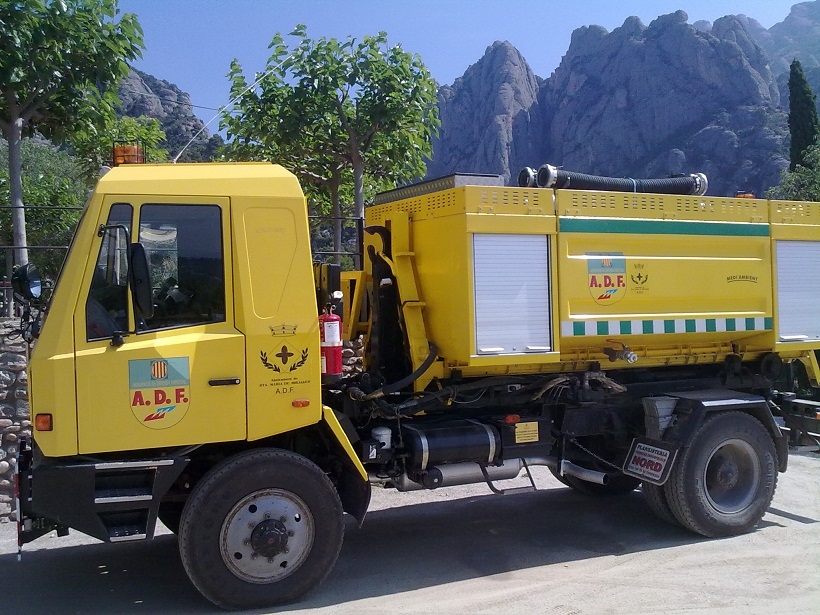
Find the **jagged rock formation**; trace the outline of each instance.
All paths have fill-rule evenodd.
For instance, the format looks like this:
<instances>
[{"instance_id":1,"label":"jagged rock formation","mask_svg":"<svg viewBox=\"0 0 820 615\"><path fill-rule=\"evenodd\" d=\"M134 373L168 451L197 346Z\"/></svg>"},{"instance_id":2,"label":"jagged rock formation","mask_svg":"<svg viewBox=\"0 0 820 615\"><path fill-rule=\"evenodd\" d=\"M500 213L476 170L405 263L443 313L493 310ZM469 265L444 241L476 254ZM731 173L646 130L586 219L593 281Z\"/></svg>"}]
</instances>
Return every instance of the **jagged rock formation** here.
<instances>
[{"instance_id":1,"label":"jagged rock formation","mask_svg":"<svg viewBox=\"0 0 820 615\"><path fill-rule=\"evenodd\" d=\"M146 116L159 119L167 141L159 146L168 150L170 157L174 158L194 138L180 158L181 162L211 160L223 141L219 135L211 136L201 120L194 114L189 95L173 84L137 70L133 69L120 85L121 114L133 117Z\"/></svg>"},{"instance_id":2,"label":"jagged rock formation","mask_svg":"<svg viewBox=\"0 0 820 615\"><path fill-rule=\"evenodd\" d=\"M520 168L549 162L572 170L614 176L661 177L671 173L704 171L710 177L710 194L724 195L747 189L759 194L778 182L782 170L788 166L787 97L781 101L782 91L761 40L771 48L785 48L787 37L802 41L801 35L820 24L815 16L820 1L796 5L788 19L767 31L754 20L742 15L689 25L683 11L659 17L646 26L632 16L611 33L596 25L575 30L571 44L561 63L548 80L539 80L512 44L498 41L451 86L442 86L439 98L443 126L428 169L430 177L455 172L499 172L513 182ZM795 35L789 23L800 25Z\"/></svg>"},{"instance_id":3,"label":"jagged rock formation","mask_svg":"<svg viewBox=\"0 0 820 615\"><path fill-rule=\"evenodd\" d=\"M757 42L766 52L770 60L772 70L775 75L788 71L793 58L799 60L804 70L820 66L820 2L805 2L792 6L790 14L781 22L773 26L767 31L761 27L751 31Z\"/></svg>"},{"instance_id":4,"label":"jagged rock formation","mask_svg":"<svg viewBox=\"0 0 820 615\"><path fill-rule=\"evenodd\" d=\"M547 116L547 158L570 168L603 175L643 177L663 176L672 173L702 171L710 176L712 194L726 194L741 189L759 192L766 186L745 169L758 168L759 176L773 184L785 164L783 142L787 133L768 127L769 116L777 113L779 93L765 57L737 18L730 16L717 20L708 34L687 24L687 14L682 11L659 17L647 27L632 16L610 34L600 27L581 28L574 33L570 47L562 62L543 89L540 99ZM750 140L768 129L766 144L775 150L760 155ZM768 161L771 153L778 155L773 165Z\"/></svg>"},{"instance_id":5,"label":"jagged rock formation","mask_svg":"<svg viewBox=\"0 0 820 615\"><path fill-rule=\"evenodd\" d=\"M540 82L521 55L509 42L497 42L487 48L483 58L471 67L451 86L442 86L439 90L439 104L442 126L434 147L436 154L428 165L428 175L432 177L446 174L455 170L499 174L508 174L508 170L540 155L537 139L531 137L544 132L543 115L540 111L537 95Z\"/></svg>"}]
</instances>

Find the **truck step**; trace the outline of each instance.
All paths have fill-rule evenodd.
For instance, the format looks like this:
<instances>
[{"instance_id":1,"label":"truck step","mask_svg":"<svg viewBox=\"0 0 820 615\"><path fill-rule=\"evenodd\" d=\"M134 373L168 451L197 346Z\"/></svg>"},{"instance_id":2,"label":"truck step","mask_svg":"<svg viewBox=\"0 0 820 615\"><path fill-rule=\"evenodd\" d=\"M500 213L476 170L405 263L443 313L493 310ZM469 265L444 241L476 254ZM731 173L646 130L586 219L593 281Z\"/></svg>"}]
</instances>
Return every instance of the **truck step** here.
<instances>
[{"instance_id":1,"label":"truck step","mask_svg":"<svg viewBox=\"0 0 820 615\"><path fill-rule=\"evenodd\" d=\"M143 540L147 538L146 527L141 525L134 524L111 527L107 528L108 530L110 542L123 542L128 541Z\"/></svg>"},{"instance_id":2,"label":"truck step","mask_svg":"<svg viewBox=\"0 0 820 615\"><path fill-rule=\"evenodd\" d=\"M115 488L98 490L95 494L94 504L100 504L152 502L152 494L149 488L136 487L134 488Z\"/></svg>"},{"instance_id":3,"label":"truck step","mask_svg":"<svg viewBox=\"0 0 820 615\"><path fill-rule=\"evenodd\" d=\"M537 489L533 486L522 486L524 487L519 487L503 489L498 489L497 491L493 491L501 495L512 495L521 493L525 493L537 491Z\"/></svg>"},{"instance_id":4,"label":"truck step","mask_svg":"<svg viewBox=\"0 0 820 615\"><path fill-rule=\"evenodd\" d=\"M93 465L97 471L105 470L106 471L114 471L121 470L123 471L139 469L153 469L162 466L169 466L174 464L174 459L161 459L157 460L124 461L120 462L103 462Z\"/></svg>"},{"instance_id":5,"label":"truck step","mask_svg":"<svg viewBox=\"0 0 820 615\"><path fill-rule=\"evenodd\" d=\"M481 471L484 476L485 481L492 492L498 495L511 495L521 493L532 492L537 491L532 475L525 460L521 459L523 467L526 471L526 475L530 482L530 486L517 487L502 489L497 488L493 483L485 466L480 464Z\"/></svg>"}]
</instances>

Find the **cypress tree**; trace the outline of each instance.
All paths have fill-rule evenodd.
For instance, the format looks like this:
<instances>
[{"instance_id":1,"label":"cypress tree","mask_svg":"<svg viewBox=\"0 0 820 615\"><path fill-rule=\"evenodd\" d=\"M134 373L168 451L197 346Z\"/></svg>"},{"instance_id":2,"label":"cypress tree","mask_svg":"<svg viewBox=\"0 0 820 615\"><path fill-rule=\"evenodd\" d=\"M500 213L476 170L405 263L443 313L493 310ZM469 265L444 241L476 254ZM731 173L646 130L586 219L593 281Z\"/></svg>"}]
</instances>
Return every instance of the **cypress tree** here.
<instances>
[{"instance_id":1,"label":"cypress tree","mask_svg":"<svg viewBox=\"0 0 820 615\"><path fill-rule=\"evenodd\" d=\"M790 64L789 89L789 109L788 122L791 138L789 171L794 171L797 165L806 166L807 162L805 156L807 148L816 143L820 130L816 105L816 98L806 79L800 62L796 59Z\"/></svg>"}]
</instances>

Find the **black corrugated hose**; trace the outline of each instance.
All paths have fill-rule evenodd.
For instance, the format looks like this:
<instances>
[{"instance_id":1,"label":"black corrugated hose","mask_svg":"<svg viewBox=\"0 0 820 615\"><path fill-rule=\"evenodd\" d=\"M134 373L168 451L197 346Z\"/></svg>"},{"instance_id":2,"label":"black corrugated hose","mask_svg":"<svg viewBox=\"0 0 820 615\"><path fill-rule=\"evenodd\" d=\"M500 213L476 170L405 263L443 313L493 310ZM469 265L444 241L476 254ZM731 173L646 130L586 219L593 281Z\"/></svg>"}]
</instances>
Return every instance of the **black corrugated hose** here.
<instances>
[{"instance_id":1,"label":"black corrugated hose","mask_svg":"<svg viewBox=\"0 0 820 615\"><path fill-rule=\"evenodd\" d=\"M537 186L543 188L610 191L644 193L693 195L704 195L708 186L706 174L700 173L683 176L658 179L639 179L606 177L568 171L546 164L540 167L537 172L528 167L519 172L518 185L522 187L530 187Z\"/></svg>"}]
</instances>

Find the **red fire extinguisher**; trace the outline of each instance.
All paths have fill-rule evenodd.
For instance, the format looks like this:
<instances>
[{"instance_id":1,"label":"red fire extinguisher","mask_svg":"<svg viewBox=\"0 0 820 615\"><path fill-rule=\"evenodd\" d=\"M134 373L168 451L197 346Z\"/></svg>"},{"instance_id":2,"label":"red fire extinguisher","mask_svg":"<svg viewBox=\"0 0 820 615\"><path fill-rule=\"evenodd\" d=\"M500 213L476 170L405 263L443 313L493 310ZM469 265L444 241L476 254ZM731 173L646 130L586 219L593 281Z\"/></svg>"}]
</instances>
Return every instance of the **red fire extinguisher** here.
<instances>
[{"instance_id":1,"label":"red fire extinguisher","mask_svg":"<svg viewBox=\"0 0 820 615\"><path fill-rule=\"evenodd\" d=\"M340 316L334 313L334 307L329 305L323 311L319 317L321 365L322 383L338 382L342 377L342 351L341 330L342 320Z\"/></svg>"}]
</instances>

